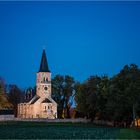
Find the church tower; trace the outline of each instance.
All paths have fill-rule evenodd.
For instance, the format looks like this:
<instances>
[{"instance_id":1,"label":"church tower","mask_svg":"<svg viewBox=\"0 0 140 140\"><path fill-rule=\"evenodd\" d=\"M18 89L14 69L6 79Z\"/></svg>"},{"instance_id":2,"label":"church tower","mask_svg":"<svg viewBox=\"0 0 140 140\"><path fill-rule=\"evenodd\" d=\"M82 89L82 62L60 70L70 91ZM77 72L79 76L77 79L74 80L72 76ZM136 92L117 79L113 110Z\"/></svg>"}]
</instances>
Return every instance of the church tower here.
<instances>
[{"instance_id":1,"label":"church tower","mask_svg":"<svg viewBox=\"0 0 140 140\"><path fill-rule=\"evenodd\" d=\"M43 50L42 57L40 65L40 68L37 74L37 78L36 87L37 94L39 97L48 98L46 97L51 97L51 73L49 69L47 60L45 50Z\"/></svg>"},{"instance_id":2,"label":"church tower","mask_svg":"<svg viewBox=\"0 0 140 140\"><path fill-rule=\"evenodd\" d=\"M22 103L18 104L18 117L21 118L42 118L53 119L57 118L57 104L51 97L51 73L49 69L47 60L45 50L43 50L40 66L39 70L37 74L36 87L36 94L30 101L26 103Z\"/></svg>"}]
</instances>

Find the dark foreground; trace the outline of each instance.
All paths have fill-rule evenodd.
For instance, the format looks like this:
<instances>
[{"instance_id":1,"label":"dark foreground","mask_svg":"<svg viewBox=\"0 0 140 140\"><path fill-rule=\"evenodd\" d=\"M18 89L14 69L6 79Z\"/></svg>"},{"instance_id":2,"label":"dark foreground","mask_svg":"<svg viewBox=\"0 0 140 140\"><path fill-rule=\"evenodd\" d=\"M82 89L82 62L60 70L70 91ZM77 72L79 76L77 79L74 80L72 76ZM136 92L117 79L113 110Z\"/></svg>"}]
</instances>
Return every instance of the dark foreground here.
<instances>
[{"instance_id":1,"label":"dark foreground","mask_svg":"<svg viewBox=\"0 0 140 140\"><path fill-rule=\"evenodd\" d=\"M110 127L96 126L92 124L80 123L55 123L37 122L0 122L0 139L122 139L120 138L127 139L140 139L140 131L131 129L115 128Z\"/></svg>"}]
</instances>

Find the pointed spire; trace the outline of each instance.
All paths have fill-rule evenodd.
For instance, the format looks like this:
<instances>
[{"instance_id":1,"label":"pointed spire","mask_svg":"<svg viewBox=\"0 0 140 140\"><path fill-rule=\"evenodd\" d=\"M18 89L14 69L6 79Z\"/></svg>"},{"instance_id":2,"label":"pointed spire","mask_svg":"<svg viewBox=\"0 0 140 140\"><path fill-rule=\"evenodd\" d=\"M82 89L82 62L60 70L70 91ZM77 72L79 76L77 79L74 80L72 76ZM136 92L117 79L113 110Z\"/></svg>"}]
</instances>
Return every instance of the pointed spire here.
<instances>
[{"instance_id":1,"label":"pointed spire","mask_svg":"<svg viewBox=\"0 0 140 140\"><path fill-rule=\"evenodd\" d=\"M40 67L39 72L50 72L48 65L46 56L45 49L43 49L42 57Z\"/></svg>"}]
</instances>

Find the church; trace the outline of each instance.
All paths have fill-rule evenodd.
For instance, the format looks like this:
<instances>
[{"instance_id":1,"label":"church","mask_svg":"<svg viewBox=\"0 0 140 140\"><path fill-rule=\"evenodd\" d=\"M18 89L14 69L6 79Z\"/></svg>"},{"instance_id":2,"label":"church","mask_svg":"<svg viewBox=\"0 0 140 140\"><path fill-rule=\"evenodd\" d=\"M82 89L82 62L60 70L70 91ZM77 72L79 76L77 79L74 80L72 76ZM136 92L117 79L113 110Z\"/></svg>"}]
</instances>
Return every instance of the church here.
<instances>
[{"instance_id":1,"label":"church","mask_svg":"<svg viewBox=\"0 0 140 140\"><path fill-rule=\"evenodd\" d=\"M51 94L51 73L49 69L47 60L45 50L43 50L41 62L39 70L37 74L36 85L36 93L34 97L28 102L26 102L18 104L18 110L17 117L20 118L44 118L53 119L57 118L57 103L52 99Z\"/></svg>"}]
</instances>

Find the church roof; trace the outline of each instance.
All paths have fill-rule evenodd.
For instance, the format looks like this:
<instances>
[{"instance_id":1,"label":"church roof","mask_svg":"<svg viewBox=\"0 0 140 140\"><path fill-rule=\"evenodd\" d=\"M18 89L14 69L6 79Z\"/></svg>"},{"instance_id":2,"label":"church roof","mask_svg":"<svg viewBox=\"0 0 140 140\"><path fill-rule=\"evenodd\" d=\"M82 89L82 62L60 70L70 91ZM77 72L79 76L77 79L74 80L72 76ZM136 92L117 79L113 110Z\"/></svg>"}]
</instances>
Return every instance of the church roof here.
<instances>
[{"instance_id":1,"label":"church roof","mask_svg":"<svg viewBox=\"0 0 140 140\"><path fill-rule=\"evenodd\" d=\"M34 104L40 97L36 95L31 99L30 104Z\"/></svg>"},{"instance_id":2,"label":"church roof","mask_svg":"<svg viewBox=\"0 0 140 140\"><path fill-rule=\"evenodd\" d=\"M44 103L53 103L47 98L46 98L41 102Z\"/></svg>"},{"instance_id":3,"label":"church roof","mask_svg":"<svg viewBox=\"0 0 140 140\"><path fill-rule=\"evenodd\" d=\"M50 72L48 65L47 59L46 56L45 50L43 50L41 62L39 72Z\"/></svg>"}]
</instances>

